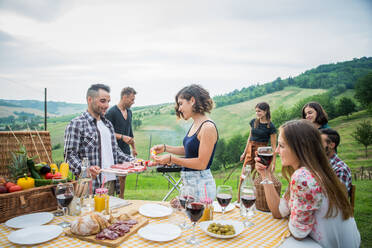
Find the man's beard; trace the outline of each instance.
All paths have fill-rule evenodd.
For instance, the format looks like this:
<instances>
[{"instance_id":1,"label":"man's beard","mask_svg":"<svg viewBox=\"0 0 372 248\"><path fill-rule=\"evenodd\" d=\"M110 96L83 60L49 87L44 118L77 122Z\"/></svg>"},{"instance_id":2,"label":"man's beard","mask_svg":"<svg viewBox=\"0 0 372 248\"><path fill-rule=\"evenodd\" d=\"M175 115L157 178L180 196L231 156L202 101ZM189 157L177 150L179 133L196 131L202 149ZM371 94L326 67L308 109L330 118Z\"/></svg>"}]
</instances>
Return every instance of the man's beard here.
<instances>
[{"instance_id":1,"label":"man's beard","mask_svg":"<svg viewBox=\"0 0 372 248\"><path fill-rule=\"evenodd\" d=\"M326 146L325 149L326 155L329 156L331 151L330 150L328 146Z\"/></svg>"}]
</instances>

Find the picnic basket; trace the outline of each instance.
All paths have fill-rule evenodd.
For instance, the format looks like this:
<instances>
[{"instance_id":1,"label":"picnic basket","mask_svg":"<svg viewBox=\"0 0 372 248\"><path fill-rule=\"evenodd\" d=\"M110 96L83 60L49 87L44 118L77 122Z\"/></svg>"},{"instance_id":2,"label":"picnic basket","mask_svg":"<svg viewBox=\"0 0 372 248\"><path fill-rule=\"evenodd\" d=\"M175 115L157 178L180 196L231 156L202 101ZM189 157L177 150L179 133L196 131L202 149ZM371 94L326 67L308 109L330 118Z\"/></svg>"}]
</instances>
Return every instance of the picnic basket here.
<instances>
[{"instance_id":1,"label":"picnic basket","mask_svg":"<svg viewBox=\"0 0 372 248\"><path fill-rule=\"evenodd\" d=\"M270 212L270 210L267 204L266 199L264 188L264 187L261 183L263 179L262 178L258 173L254 173L259 176L255 177L254 178L254 183L256 190L256 200L255 205L257 209L262 211L269 212ZM271 181L272 181L276 190L280 196L281 191L281 187L282 185L279 179L273 174L271 175L272 179Z\"/></svg>"},{"instance_id":2,"label":"picnic basket","mask_svg":"<svg viewBox=\"0 0 372 248\"><path fill-rule=\"evenodd\" d=\"M8 165L11 161L11 152L19 150L21 144L25 146L29 157L38 156L34 161L38 163L43 161L51 164L51 143L49 131L15 131L13 132L0 132L0 176L4 177L8 179L9 177ZM11 193L0 194L0 223L19 215L36 212L57 210L57 202L54 193L53 185L46 185L48 186L37 187Z\"/></svg>"}]
</instances>

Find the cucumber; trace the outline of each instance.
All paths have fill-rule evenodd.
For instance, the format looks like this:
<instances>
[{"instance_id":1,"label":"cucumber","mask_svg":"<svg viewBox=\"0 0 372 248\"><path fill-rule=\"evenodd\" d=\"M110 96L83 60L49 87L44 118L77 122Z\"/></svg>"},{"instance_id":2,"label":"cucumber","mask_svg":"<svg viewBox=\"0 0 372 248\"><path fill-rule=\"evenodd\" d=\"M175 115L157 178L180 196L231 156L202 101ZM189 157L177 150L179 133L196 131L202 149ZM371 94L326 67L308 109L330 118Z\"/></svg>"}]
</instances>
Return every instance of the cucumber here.
<instances>
[{"instance_id":1,"label":"cucumber","mask_svg":"<svg viewBox=\"0 0 372 248\"><path fill-rule=\"evenodd\" d=\"M35 165L33 160L32 159L28 159L27 162L28 168L31 174L31 177L35 179L41 179L41 177L37 172L35 168Z\"/></svg>"}]
</instances>

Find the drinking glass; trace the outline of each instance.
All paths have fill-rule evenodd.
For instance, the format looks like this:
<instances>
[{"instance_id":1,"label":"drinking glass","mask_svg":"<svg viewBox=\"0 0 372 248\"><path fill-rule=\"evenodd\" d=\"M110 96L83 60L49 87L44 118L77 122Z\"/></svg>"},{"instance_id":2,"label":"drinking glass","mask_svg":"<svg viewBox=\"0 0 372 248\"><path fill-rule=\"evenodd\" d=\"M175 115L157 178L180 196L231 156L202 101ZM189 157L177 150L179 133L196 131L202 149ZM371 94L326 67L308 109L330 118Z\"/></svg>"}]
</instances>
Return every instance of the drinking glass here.
<instances>
[{"instance_id":1,"label":"drinking glass","mask_svg":"<svg viewBox=\"0 0 372 248\"><path fill-rule=\"evenodd\" d=\"M61 183L56 186L55 193L58 205L62 208L63 212L63 215L61 216L65 216L66 214L68 204L69 205L73 198L74 194L74 189L72 184L71 183L67 183L63 184ZM70 226L70 223L65 221L59 224L59 225L64 228Z\"/></svg>"},{"instance_id":2,"label":"drinking glass","mask_svg":"<svg viewBox=\"0 0 372 248\"><path fill-rule=\"evenodd\" d=\"M271 146L266 146L268 147L259 147L257 151L258 153L258 157L261 159L260 162L261 163L267 167L265 174L266 174L264 179L261 182L261 184L270 184L274 183L270 180L268 178L267 174L268 170L273 158L273 150Z\"/></svg>"},{"instance_id":3,"label":"drinking glass","mask_svg":"<svg viewBox=\"0 0 372 248\"><path fill-rule=\"evenodd\" d=\"M241 202L244 206L246 210L246 220L243 222L244 226L249 227L254 225L254 223L249 220L250 217L254 215L252 209L254 204L256 200L256 191L254 186L252 185L245 185L241 187L240 194L240 198Z\"/></svg>"},{"instance_id":4,"label":"drinking glass","mask_svg":"<svg viewBox=\"0 0 372 248\"><path fill-rule=\"evenodd\" d=\"M197 222L199 221L203 214L205 207L204 202L203 204L202 200L197 193L193 188L191 188L186 199L185 206L186 212L191 221L193 225L193 233L191 238L187 240L186 239L186 243L194 245L199 245L200 241L195 237L195 227Z\"/></svg>"},{"instance_id":5,"label":"drinking glass","mask_svg":"<svg viewBox=\"0 0 372 248\"><path fill-rule=\"evenodd\" d=\"M186 209L186 201L189 197L190 199L194 196L192 196L193 192L193 188L192 187L187 185L183 185L180 189L180 193L178 197L178 199L182 208L182 210L186 218L186 212L185 207ZM184 230L187 230L192 227L188 224L187 223L185 218L184 222L179 226Z\"/></svg>"},{"instance_id":6,"label":"drinking glass","mask_svg":"<svg viewBox=\"0 0 372 248\"><path fill-rule=\"evenodd\" d=\"M222 216L221 218L223 221L224 217L225 209L229 204L232 199L232 187L227 185L221 185L217 187L217 193L216 197L218 202L222 209Z\"/></svg>"}]
</instances>

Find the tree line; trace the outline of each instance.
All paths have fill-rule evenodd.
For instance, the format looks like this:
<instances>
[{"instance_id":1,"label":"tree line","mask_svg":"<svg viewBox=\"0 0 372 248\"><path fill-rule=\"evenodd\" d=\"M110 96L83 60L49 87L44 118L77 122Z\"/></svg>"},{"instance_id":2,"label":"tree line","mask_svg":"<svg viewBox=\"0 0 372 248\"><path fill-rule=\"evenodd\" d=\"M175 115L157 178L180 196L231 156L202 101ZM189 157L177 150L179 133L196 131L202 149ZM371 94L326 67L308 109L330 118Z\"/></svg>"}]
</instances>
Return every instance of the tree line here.
<instances>
[{"instance_id":1,"label":"tree line","mask_svg":"<svg viewBox=\"0 0 372 248\"><path fill-rule=\"evenodd\" d=\"M337 95L343 92L347 89L354 89L357 80L372 71L372 57L362 57L362 58L334 64L321 65L313 69L307 71L293 78L282 79L279 77L275 80L271 82L263 84L258 84L247 87L240 90L235 90L226 94L214 97L213 99L218 107L234 104L245 101L281 90L288 86L294 86L302 88L316 88L329 89L332 95Z\"/></svg>"}]
</instances>

